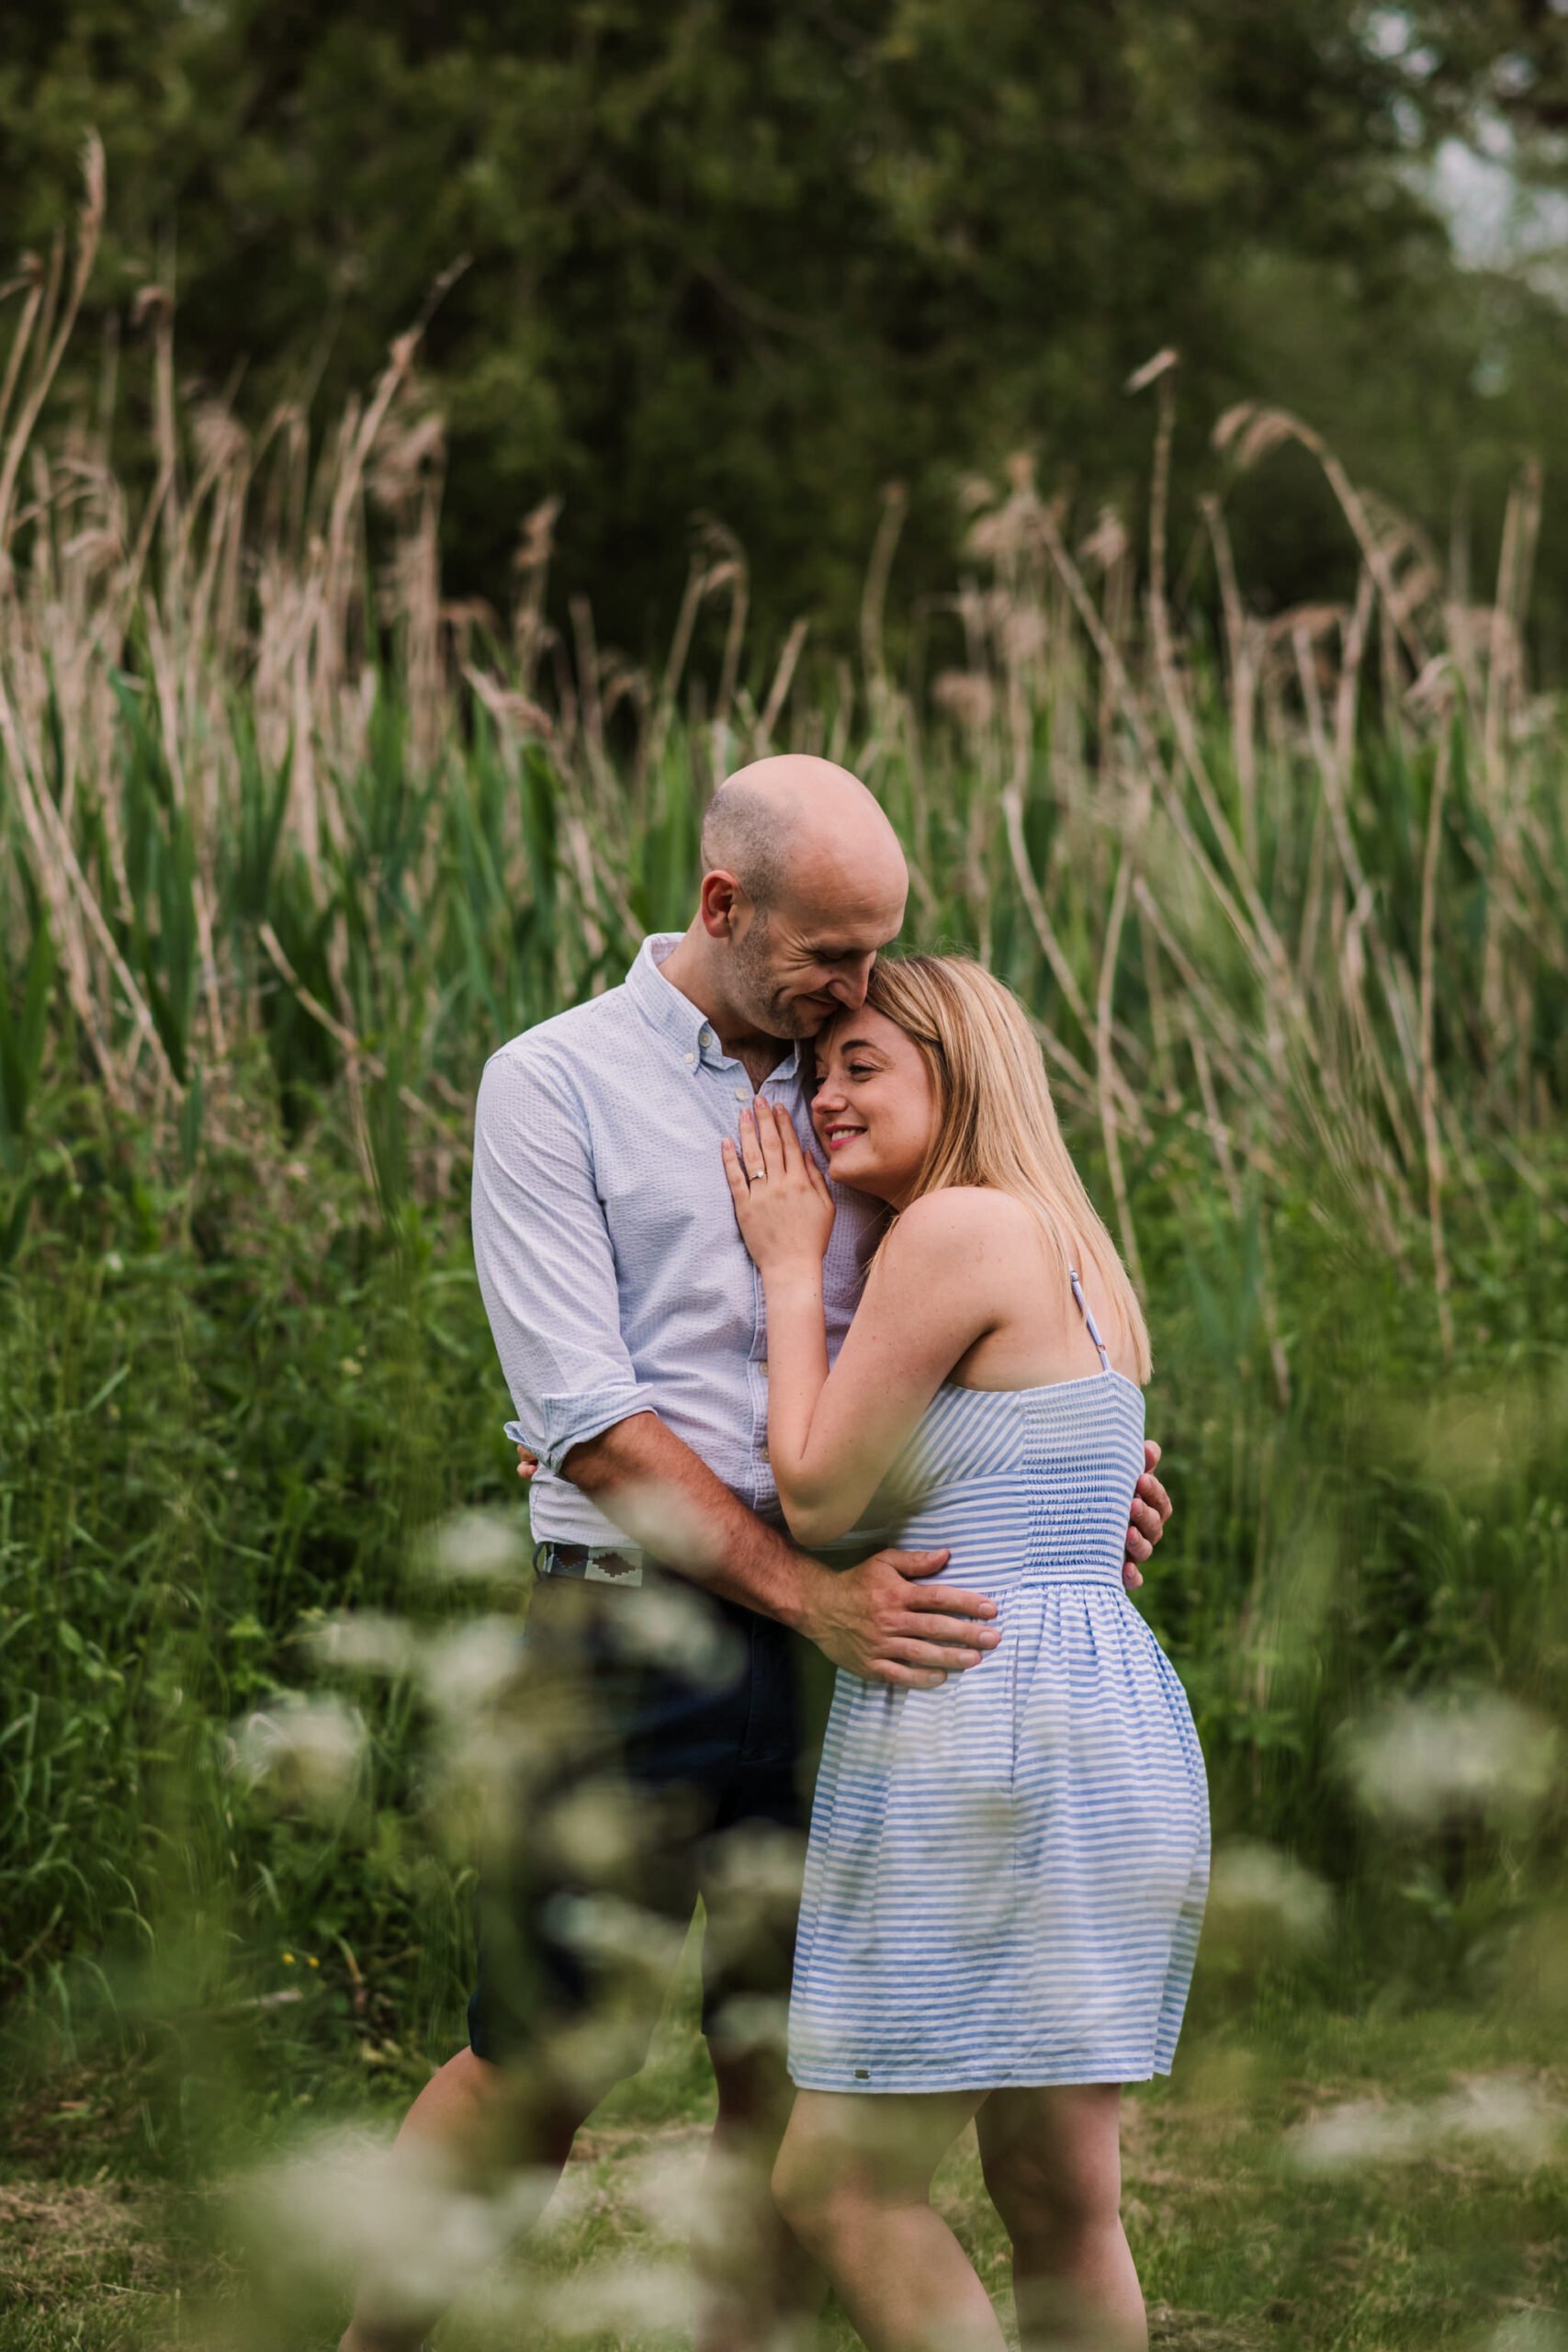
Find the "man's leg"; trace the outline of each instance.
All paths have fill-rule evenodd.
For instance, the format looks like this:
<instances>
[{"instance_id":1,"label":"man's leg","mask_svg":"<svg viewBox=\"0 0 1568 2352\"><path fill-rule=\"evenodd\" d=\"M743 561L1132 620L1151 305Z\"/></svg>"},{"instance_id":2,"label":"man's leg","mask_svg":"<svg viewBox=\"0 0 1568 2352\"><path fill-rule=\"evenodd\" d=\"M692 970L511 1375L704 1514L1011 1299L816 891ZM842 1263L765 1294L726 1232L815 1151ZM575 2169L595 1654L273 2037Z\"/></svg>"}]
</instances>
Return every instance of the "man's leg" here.
<instances>
[{"instance_id":1,"label":"man's leg","mask_svg":"<svg viewBox=\"0 0 1568 2352\"><path fill-rule=\"evenodd\" d=\"M516 1689L496 1738L510 1741L516 1763L506 1820L492 1823L479 1903L479 1974L469 2009L470 2046L441 2067L414 2101L399 2132L393 2154L439 2194L492 2195L533 2173L531 2205L567 2161L577 2129L616 2082L640 2067L697 1900L697 1839L714 1810L695 1779L682 1779L681 1733L705 1690L694 1694L677 1678L649 1667L637 1632L638 1595L544 1576L533 1593ZM341 2352L416 2352L445 2305L391 2308L384 2281L365 2278Z\"/></svg>"},{"instance_id":2,"label":"man's leg","mask_svg":"<svg viewBox=\"0 0 1568 2352\"><path fill-rule=\"evenodd\" d=\"M705 1909L703 2026L717 2086L718 2109L709 2165L713 2188L706 2230L694 2248L700 2289L696 2352L751 2352L795 2340L809 2341L827 2290L823 2275L779 2211L771 2179L795 2098L784 2057L807 1816L826 1707L809 1679L818 1657L778 1627L755 1617L745 1629L750 1652L750 1704L716 1828L702 1850L700 1882Z\"/></svg>"},{"instance_id":3,"label":"man's leg","mask_svg":"<svg viewBox=\"0 0 1568 2352\"><path fill-rule=\"evenodd\" d=\"M502 2068L479 2057L471 2048L460 2051L434 2074L413 2102L398 2132L393 2152L438 2180L480 2191L521 2164L558 2172L566 2164L576 2131L591 2108L578 2113L558 2100L525 2119L519 2111L517 2093ZM378 2294L376 2280L365 2281L353 2320L341 2340L340 2352L415 2352L442 2314L444 2305L389 2312Z\"/></svg>"},{"instance_id":4,"label":"man's leg","mask_svg":"<svg viewBox=\"0 0 1568 2352\"><path fill-rule=\"evenodd\" d=\"M826 2293L825 2278L782 2216L773 2192L772 2177L795 2094L778 2052L764 2049L739 2052L716 2038L708 2042L718 2091L718 2110L708 2154L706 2215L692 2248L700 2293L694 2352L761 2352L761 2347L808 2342Z\"/></svg>"}]
</instances>

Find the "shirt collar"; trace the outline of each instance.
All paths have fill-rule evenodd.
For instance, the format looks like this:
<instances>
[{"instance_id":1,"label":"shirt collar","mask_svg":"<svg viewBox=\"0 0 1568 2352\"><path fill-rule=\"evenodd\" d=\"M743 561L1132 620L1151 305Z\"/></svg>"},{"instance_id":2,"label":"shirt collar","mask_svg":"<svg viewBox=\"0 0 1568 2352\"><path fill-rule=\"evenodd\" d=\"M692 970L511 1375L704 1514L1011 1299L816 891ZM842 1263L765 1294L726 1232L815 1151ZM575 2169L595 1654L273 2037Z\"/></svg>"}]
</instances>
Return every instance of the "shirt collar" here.
<instances>
[{"instance_id":1,"label":"shirt collar","mask_svg":"<svg viewBox=\"0 0 1568 2352\"><path fill-rule=\"evenodd\" d=\"M691 1054L712 1067L727 1059L717 1035L702 1012L663 976L660 967L681 941L682 933L651 934L644 939L626 977L626 989L646 1018L684 1055ZM797 1044L770 1075L776 1080L795 1076L799 1066L799 1047Z\"/></svg>"}]
</instances>

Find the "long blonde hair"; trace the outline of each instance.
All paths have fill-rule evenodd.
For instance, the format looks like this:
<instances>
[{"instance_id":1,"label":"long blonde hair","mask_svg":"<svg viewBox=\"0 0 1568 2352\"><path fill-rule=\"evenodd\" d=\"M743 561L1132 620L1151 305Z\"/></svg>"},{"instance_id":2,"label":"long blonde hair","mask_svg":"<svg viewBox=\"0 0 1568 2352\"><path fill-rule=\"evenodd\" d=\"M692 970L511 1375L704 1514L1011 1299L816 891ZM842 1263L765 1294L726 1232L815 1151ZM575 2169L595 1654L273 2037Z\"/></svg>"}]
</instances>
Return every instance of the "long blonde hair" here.
<instances>
[{"instance_id":1,"label":"long blonde hair","mask_svg":"<svg viewBox=\"0 0 1568 2352\"><path fill-rule=\"evenodd\" d=\"M865 1002L911 1038L926 1065L938 1111L932 1138L912 1198L948 1186L989 1186L1017 1198L1033 1214L1062 1269L1092 1267L1142 1383L1151 1375L1150 1345L1141 1304L1114 1243L1093 1205L1063 1139L1039 1049L1018 999L987 969L969 958L919 955L874 964Z\"/></svg>"}]
</instances>

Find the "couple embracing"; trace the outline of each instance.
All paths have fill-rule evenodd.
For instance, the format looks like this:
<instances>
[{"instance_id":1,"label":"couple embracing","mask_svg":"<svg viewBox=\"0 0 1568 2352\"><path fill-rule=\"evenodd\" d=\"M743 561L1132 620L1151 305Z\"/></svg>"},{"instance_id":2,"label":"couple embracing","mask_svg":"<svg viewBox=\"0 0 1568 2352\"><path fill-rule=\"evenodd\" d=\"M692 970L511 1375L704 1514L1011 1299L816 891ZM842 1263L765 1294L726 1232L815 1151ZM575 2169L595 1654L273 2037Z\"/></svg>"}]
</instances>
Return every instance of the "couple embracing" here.
<instances>
[{"instance_id":1,"label":"couple embracing","mask_svg":"<svg viewBox=\"0 0 1568 2352\"><path fill-rule=\"evenodd\" d=\"M684 1930L700 1894L706 1916L703 2019L719 2089L715 2150L750 2161L755 2209L714 2249L698 2340L711 2352L751 2352L816 2305L822 2271L873 2352L1002 2346L991 2300L928 2195L938 2163L973 2118L987 2187L1010 2235L1023 2343L1068 2328L1132 2347L1145 2335L1138 2278L1120 2220L1119 2086L1169 2071L1203 1908L1208 1840L1203 1766L1180 1683L1128 1597L1170 1510L1143 1434L1149 1345L1139 1300L1062 1142L1037 1048L1020 1004L979 966L952 956L876 961L902 926L908 875L895 835L864 786L826 761L761 760L720 787L704 825L702 902L685 934L646 940L625 984L512 1040L486 1067L475 1131L474 1237L481 1289L516 1412L539 1548L524 1657L550 1760L512 1841L515 1864L486 1883L469 2046L432 2078L403 2126L403 2140L460 2158L513 2124L533 2161L557 2163L610 2082L640 2063L662 1986L614 2034L588 2032L597 1971L572 1926L591 1892ZM615 1787L626 1810L590 1869L563 1830L593 1791ZM817 1778L801 1667L812 1645L838 1668ZM367 2280L346 2352L404 2352L423 2327L378 2321ZM748 1857L806 1826L804 1893L748 1867ZM788 1993L788 2076L747 2021Z\"/></svg>"}]
</instances>

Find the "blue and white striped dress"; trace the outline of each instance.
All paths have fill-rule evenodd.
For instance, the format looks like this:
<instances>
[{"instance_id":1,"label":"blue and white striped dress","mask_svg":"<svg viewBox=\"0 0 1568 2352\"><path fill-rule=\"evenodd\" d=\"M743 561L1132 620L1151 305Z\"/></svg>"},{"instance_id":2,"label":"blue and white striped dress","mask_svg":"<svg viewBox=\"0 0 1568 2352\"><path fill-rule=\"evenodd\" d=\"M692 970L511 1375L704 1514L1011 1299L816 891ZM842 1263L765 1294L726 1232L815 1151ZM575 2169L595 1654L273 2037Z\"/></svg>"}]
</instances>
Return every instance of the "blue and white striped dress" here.
<instances>
[{"instance_id":1,"label":"blue and white striped dress","mask_svg":"<svg viewBox=\"0 0 1568 2352\"><path fill-rule=\"evenodd\" d=\"M894 2093L1141 2080L1169 2072L1188 1993L1206 1892L1210 1830L1202 1756L1179 1679L1121 1584L1129 1506L1143 1464L1144 1400L1140 1388L1111 1369L1086 1308L1103 1369L1099 1375L1008 1393L943 1386L904 1448L874 1508L910 1549L952 1547L941 1580L994 1596L1002 1642L979 1664L931 1690L886 1688L840 1672L815 1795L790 2011L789 2073L802 2088Z\"/></svg>"}]
</instances>

